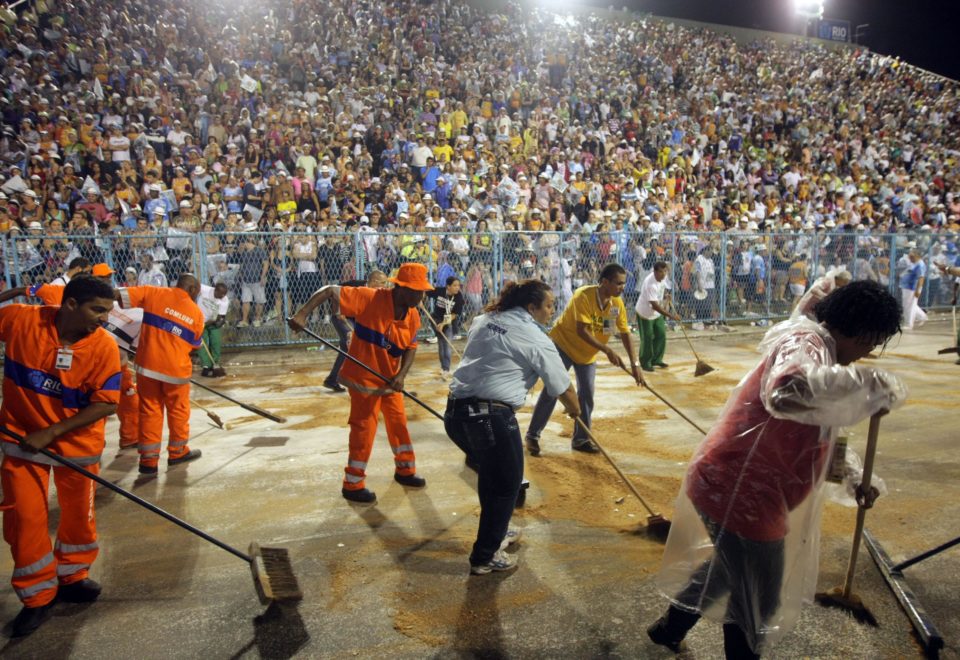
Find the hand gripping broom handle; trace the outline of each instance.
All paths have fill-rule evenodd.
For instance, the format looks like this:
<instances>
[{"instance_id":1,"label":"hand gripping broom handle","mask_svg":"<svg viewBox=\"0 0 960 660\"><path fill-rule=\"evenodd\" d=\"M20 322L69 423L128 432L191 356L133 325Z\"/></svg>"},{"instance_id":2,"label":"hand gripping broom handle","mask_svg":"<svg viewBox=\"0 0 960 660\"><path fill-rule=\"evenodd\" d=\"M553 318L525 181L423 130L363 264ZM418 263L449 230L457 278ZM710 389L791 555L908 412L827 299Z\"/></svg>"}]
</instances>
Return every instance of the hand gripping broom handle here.
<instances>
[{"instance_id":1,"label":"hand gripping broom handle","mask_svg":"<svg viewBox=\"0 0 960 660\"><path fill-rule=\"evenodd\" d=\"M866 494L871 487L872 473L878 438L881 415L875 413L870 419L867 442L864 458L863 470L860 488ZM867 508L863 506L858 506L856 524L850 558L844 584L842 598L849 599L852 590L858 555Z\"/></svg>"},{"instance_id":2,"label":"hand gripping broom handle","mask_svg":"<svg viewBox=\"0 0 960 660\"><path fill-rule=\"evenodd\" d=\"M388 378L330 342L324 339L314 332L307 328L303 328L303 331L314 338L371 374L379 378L388 384L392 381ZM442 421L445 419L441 414L418 398L405 390L401 390L401 393L416 403ZM292 317L287 319L288 323Z\"/></svg>"},{"instance_id":3,"label":"hand gripping broom handle","mask_svg":"<svg viewBox=\"0 0 960 660\"><path fill-rule=\"evenodd\" d=\"M85 469L76 463L45 448L40 448L38 452L64 466L77 472L173 523L249 563L253 563L253 557L219 540L151 503L118 486L106 479ZM23 444L24 437L0 425L0 432Z\"/></svg>"}]
</instances>

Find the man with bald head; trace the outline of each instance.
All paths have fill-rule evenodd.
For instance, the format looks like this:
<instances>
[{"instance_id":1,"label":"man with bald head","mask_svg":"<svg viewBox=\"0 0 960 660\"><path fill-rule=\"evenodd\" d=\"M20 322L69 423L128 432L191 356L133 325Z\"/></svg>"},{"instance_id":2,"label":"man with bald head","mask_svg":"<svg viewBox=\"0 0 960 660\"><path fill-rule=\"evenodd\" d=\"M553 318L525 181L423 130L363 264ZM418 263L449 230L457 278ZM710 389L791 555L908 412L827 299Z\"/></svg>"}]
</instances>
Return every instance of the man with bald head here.
<instances>
[{"instance_id":1,"label":"man with bald head","mask_svg":"<svg viewBox=\"0 0 960 660\"><path fill-rule=\"evenodd\" d=\"M124 308L139 307L144 309L140 340L135 361L140 402L139 473L147 475L157 474L162 443L163 416L166 411L169 432L167 466L173 466L200 458L200 450L189 450L190 384L192 365L190 352L199 348L204 325L204 314L194 301L200 292L200 283L192 274L183 273L173 287L138 286L118 289L116 296Z\"/></svg>"}]
</instances>

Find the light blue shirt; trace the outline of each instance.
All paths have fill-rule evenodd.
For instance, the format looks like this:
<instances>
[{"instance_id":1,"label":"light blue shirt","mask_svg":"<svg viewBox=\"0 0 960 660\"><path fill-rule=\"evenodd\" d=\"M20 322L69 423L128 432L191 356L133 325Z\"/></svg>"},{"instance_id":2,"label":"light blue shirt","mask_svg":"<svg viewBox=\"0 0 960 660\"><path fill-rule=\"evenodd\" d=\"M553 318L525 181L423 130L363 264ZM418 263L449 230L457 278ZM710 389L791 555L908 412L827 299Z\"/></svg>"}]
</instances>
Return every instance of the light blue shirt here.
<instances>
[{"instance_id":1,"label":"light blue shirt","mask_svg":"<svg viewBox=\"0 0 960 660\"><path fill-rule=\"evenodd\" d=\"M911 263L901 276L900 283L901 288L913 291L915 291L920 278L926 276L926 266L922 260L915 263Z\"/></svg>"},{"instance_id":2,"label":"light blue shirt","mask_svg":"<svg viewBox=\"0 0 960 660\"><path fill-rule=\"evenodd\" d=\"M454 373L449 392L455 398L477 398L501 401L517 409L522 406L529 391L541 377L547 394L556 398L570 387L570 379L553 341L538 327L533 318L525 309L518 307L502 313L488 313L475 318L468 333L467 343L459 366Z\"/></svg>"}]
</instances>

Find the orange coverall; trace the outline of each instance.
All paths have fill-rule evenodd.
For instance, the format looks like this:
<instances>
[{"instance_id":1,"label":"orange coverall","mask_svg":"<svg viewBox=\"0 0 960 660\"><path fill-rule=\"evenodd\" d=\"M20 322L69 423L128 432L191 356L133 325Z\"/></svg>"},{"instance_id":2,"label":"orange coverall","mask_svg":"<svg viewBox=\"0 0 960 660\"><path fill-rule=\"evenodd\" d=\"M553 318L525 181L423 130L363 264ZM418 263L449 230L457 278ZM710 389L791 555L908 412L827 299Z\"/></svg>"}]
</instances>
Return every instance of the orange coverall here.
<instances>
[{"instance_id":1,"label":"orange coverall","mask_svg":"<svg viewBox=\"0 0 960 660\"><path fill-rule=\"evenodd\" d=\"M378 424L378 413L382 412L389 442L394 453L396 474L412 476L416 472L414 451L409 433L402 394L394 392L384 395L370 394L387 386L384 382L348 360L344 364L339 376L340 383L349 388L351 400L349 448L349 456L342 488L349 490L362 490L365 486L365 474ZM417 346L416 336L420 326L418 310L410 309L403 320L395 320L391 290L362 287L342 287L340 295L340 314L356 319L353 336L348 353L389 378L399 371L403 351Z\"/></svg>"},{"instance_id":2,"label":"orange coverall","mask_svg":"<svg viewBox=\"0 0 960 660\"><path fill-rule=\"evenodd\" d=\"M130 447L138 444L139 434L139 397L131 368L127 360L121 358L121 369L122 377L120 402L116 413L120 423L120 448ZM39 298L44 304L60 306L62 301L64 286L47 284L40 284L28 287L28 294L33 297Z\"/></svg>"},{"instance_id":3,"label":"orange coverall","mask_svg":"<svg viewBox=\"0 0 960 660\"><path fill-rule=\"evenodd\" d=\"M191 350L200 347L204 314L184 290L174 287L167 288L144 286L119 289L123 308L140 307L144 310L139 343L136 356L137 388L139 396L140 428L139 452L141 465L154 467L158 465L162 445L163 415L166 409L169 436L167 446L169 459L179 458L189 452L190 380L192 373Z\"/></svg>"},{"instance_id":4,"label":"orange coverall","mask_svg":"<svg viewBox=\"0 0 960 660\"><path fill-rule=\"evenodd\" d=\"M70 584L86 578L99 550L93 509L95 482L39 454L28 452L7 436L3 436L3 456L0 472L4 501L3 532L5 541L10 544L14 562L12 585L19 599L28 607L38 607L53 601L59 584ZM57 355L62 346L54 323L57 307L12 305L0 309L0 341L6 342L0 424L23 436L68 418L94 403L118 404L121 377L117 345L102 327L69 347L73 355L70 369L56 369ZM68 458L97 474L104 445L105 418L59 437L46 448ZM52 547L48 526L48 491L51 465L60 508L56 545Z\"/></svg>"}]
</instances>

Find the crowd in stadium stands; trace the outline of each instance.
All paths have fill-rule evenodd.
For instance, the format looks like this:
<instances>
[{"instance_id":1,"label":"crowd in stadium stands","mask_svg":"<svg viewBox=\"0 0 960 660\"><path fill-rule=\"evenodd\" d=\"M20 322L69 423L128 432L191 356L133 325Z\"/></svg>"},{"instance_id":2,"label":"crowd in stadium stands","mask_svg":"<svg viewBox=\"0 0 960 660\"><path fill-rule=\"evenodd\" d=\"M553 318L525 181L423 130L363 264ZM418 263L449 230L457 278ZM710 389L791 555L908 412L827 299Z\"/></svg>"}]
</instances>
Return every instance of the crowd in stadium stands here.
<instances>
[{"instance_id":1,"label":"crowd in stadium stands","mask_svg":"<svg viewBox=\"0 0 960 660\"><path fill-rule=\"evenodd\" d=\"M855 277L896 283L898 259L914 247L934 263L954 263L960 226L959 86L893 59L857 49L828 50L810 43L738 43L725 34L636 17L563 17L515 3L496 15L451 0L301 0L251 3L160 0L39 0L3 11L0 44L3 134L0 140L0 229L6 237L5 276L10 284L52 279L74 256L108 260L127 280L169 281L197 266L194 247L202 243L209 279L227 282L251 307L238 322L257 326L280 314L280 299L288 293L297 306L320 284L355 278L358 263L390 272L405 260L427 261L439 281L456 274L473 311L491 296L495 281L540 275L565 297L611 260L626 264L634 284L661 258L675 263L674 286L684 291L714 289L724 276L747 314L757 294L787 306L817 275L812 266L848 265ZM939 284L928 303L946 303L952 287Z\"/></svg>"}]
</instances>

